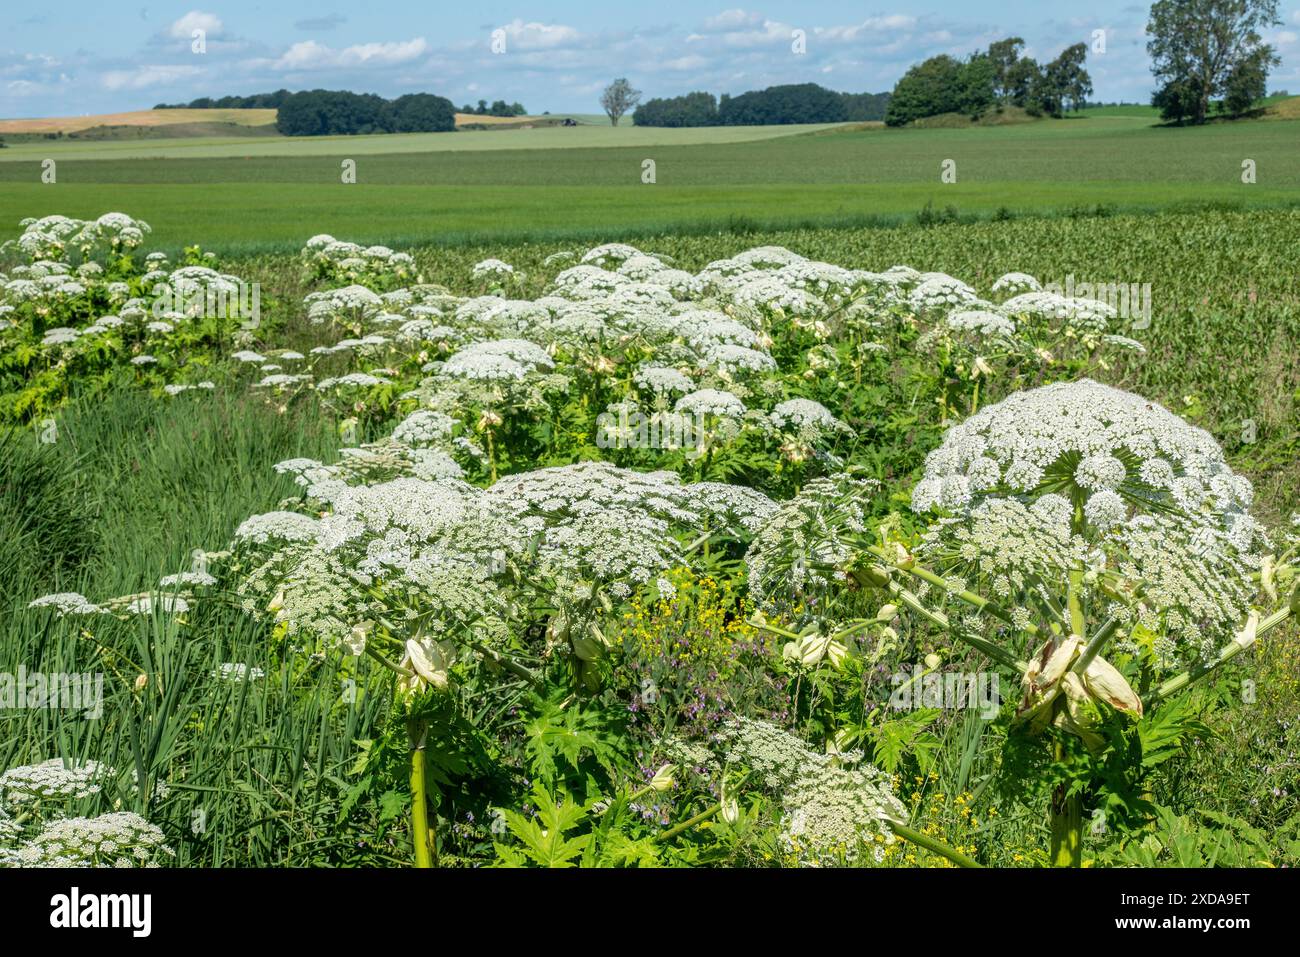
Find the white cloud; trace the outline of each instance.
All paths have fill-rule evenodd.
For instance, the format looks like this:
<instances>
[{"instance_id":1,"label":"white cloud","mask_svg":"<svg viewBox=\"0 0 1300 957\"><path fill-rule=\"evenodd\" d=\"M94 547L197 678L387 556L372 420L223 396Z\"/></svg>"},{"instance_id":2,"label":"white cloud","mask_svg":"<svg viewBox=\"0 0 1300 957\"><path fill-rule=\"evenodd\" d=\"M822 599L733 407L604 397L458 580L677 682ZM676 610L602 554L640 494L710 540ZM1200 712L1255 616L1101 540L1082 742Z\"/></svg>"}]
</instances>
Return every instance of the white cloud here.
<instances>
[{"instance_id":1,"label":"white cloud","mask_svg":"<svg viewBox=\"0 0 1300 957\"><path fill-rule=\"evenodd\" d=\"M409 62L418 59L428 52L430 48L423 36L406 41L365 43L337 50L315 41L302 41L294 44L278 59L271 64L273 69L295 71L362 66L390 66Z\"/></svg>"},{"instance_id":2,"label":"white cloud","mask_svg":"<svg viewBox=\"0 0 1300 957\"><path fill-rule=\"evenodd\" d=\"M528 50L553 49L576 45L581 41L582 36L580 32L572 27L560 24L545 24L538 22L526 22L517 18L501 28L506 33L507 51L511 49Z\"/></svg>"},{"instance_id":3,"label":"white cloud","mask_svg":"<svg viewBox=\"0 0 1300 957\"><path fill-rule=\"evenodd\" d=\"M171 83L203 73L199 67L182 65L147 65L131 70L120 70L104 72L101 76L101 85L110 91L137 90Z\"/></svg>"},{"instance_id":4,"label":"white cloud","mask_svg":"<svg viewBox=\"0 0 1300 957\"><path fill-rule=\"evenodd\" d=\"M730 32L745 28L751 28L762 23L764 18L761 14L737 8L724 11L716 16L706 19L702 28L705 32Z\"/></svg>"},{"instance_id":5,"label":"white cloud","mask_svg":"<svg viewBox=\"0 0 1300 957\"><path fill-rule=\"evenodd\" d=\"M899 14L871 17L858 24L817 28L815 32L818 37L840 42L851 42L860 39L874 39L873 35L881 33L895 33L912 29L917 25L916 17Z\"/></svg>"},{"instance_id":6,"label":"white cloud","mask_svg":"<svg viewBox=\"0 0 1300 957\"><path fill-rule=\"evenodd\" d=\"M175 39L191 40L194 29L204 30L206 35L214 38L220 36L224 28L223 22L214 14L194 10L187 13L172 23L168 29L168 35Z\"/></svg>"}]
</instances>

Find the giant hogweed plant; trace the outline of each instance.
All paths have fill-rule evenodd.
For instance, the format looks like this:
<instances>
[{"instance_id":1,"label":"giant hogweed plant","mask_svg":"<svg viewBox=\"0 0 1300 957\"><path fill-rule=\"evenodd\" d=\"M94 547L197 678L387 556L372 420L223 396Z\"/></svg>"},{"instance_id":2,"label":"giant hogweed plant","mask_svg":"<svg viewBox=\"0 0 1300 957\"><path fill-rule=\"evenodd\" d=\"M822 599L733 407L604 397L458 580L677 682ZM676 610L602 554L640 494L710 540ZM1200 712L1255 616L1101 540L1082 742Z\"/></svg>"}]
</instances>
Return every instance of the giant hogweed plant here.
<instances>
[{"instance_id":1,"label":"giant hogweed plant","mask_svg":"<svg viewBox=\"0 0 1300 957\"><path fill-rule=\"evenodd\" d=\"M292 459L276 468L297 478L302 496L240 525L230 559L245 609L273 617L280 638L321 654L368 655L392 676L396 723L405 733L416 863L434 860L426 749L456 739L470 677L498 676L499 699L563 674L574 693L593 693L612 664L606 622L671 568L711 563L713 551L737 553L752 536L751 580L762 593L792 547L811 550L792 576L796 592L824 565L851 564L859 541L821 548L828 529L864 536L874 523L871 514L823 480L784 507L751 488L710 478L758 477L787 465L797 487L810 477L806 465L835 469L844 461L834 451L853 431L823 403L807 396L825 381L857 391L877 372L881 354L904 351L915 319L980 304L958 280L899 267L880 274L812 262L782 248L765 247L712 263L695 276L619 243L595 249L553 278L549 293L536 301L454 296L444 287L416 285L379 293L358 284L311 293L305 304L310 324L345 336L309 351L244 349L233 358L263 375L253 387L280 404L290 392L313 390L340 415L373 416L399 402L420 404L386 439L343 449L338 464ZM565 461L600 450L598 417L618 410L703 423L702 444L684 461L679 448L629 456L625 463L652 468L672 463L695 482L673 472L638 472L601 462L518 471L541 461ZM887 638L889 616L879 614L836 633L816 625L792 636L788 656L809 664L843 659L860 633ZM169 611L147 594L99 605L65 594L55 606L71 614ZM334 279L370 279L382 288L403 277L342 264ZM837 610L818 596L799 612L824 625Z\"/></svg>"},{"instance_id":2,"label":"giant hogweed plant","mask_svg":"<svg viewBox=\"0 0 1300 957\"><path fill-rule=\"evenodd\" d=\"M25 220L21 236L0 245L0 421L24 422L52 412L75 391L124 381L172 395L195 388L213 388L212 367L225 350L246 338L253 320L251 289L236 276L215 270L211 259L194 250L174 269L164 253L135 254L151 227L122 213L107 213L90 222L59 216Z\"/></svg>"},{"instance_id":3,"label":"giant hogweed plant","mask_svg":"<svg viewBox=\"0 0 1300 957\"><path fill-rule=\"evenodd\" d=\"M445 474L433 479L404 474L407 462L391 457L384 461L400 477L386 478L375 462L345 461L340 468L302 460L283 464L305 488L299 508L252 517L237 530L237 561L244 572L243 599L249 611L270 613L286 639L325 652L370 656L390 672L408 737L415 860L421 867L432 862L434 845L427 815L429 792L424 751L432 720L440 711L429 695L452 695L468 672L482 667L539 692L549 669L567 666L574 689L597 689L611 648L602 623L637 590L698 554L703 542L746 536L773 507L760 492L715 483L683 484L674 473L638 473L597 462L509 475L482 489ZM396 434L409 438L415 430L403 425Z\"/></svg>"},{"instance_id":4,"label":"giant hogweed plant","mask_svg":"<svg viewBox=\"0 0 1300 957\"><path fill-rule=\"evenodd\" d=\"M784 521L760 532L749 554L751 585L773 609L798 605L806 625L795 633L760 618L758 625L789 636L794 653L830 660L852 653L859 635L902 609L1019 677L1022 693L1011 720L1013 736L1039 754L1030 765L1049 787L1050 859L1057 865L1080 865L1083 839L1083 797L1091 775L1132 776L1140 771L1141 748L1133 749L1134 723L1236 657L1300 610L1295 536L1277 549L1250 513L1252 486L1228 466L1213 436L1139 396L1085 380L1016 393L949 429L912 493L912 510L930 522L919 536L903 534L899 518L871 519L876 486L823 482L783 509ZM888 611L875 620L845 618L864 591L889 597Z\"/></svg>"}]
</instances>

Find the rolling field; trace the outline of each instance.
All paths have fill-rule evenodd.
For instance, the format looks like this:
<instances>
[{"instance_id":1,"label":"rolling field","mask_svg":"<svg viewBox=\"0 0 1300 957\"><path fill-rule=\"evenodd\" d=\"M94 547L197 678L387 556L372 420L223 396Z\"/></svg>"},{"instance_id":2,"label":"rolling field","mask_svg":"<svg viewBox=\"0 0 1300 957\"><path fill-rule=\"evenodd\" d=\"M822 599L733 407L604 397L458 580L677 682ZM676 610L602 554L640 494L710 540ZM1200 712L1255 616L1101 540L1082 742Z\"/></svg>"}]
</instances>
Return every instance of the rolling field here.
<instances>
[{"instance_id":1,"label":"rolling field","mask_svg":"<svg viewBox=\"0 0 1300 957\"><path fill-rule=\"evenodd\" d=\"M1156 129L1121 116L957 130L829 129L825 127L708 128L680 130L590 127L294 140L274 137L220 143L205 139L91 144L20 144L0 152L0 222L57 211L82 217L116 207L151 222L160 248L174 249L192 241L225 253L296 249L305 234L323 230L362 241L407 244L460 242L467 238L615 237L657 231L824 224L882 224L912 219L926 204L972 218L1064 212L1100 206L1133 211L1211 204L1239 207L1290 205L1300 198L1300 168L1293 154L1300 129L1294 122L1217 124L1197 129ZM40 160L48 155L58 162L56 184L40 183ZM357 184L340 183L340 163L357 158ZM1248 158L1257 163L1257 184L1241 184L1241 163ZM957 183L940 183L941 162L956 162ZM655 160L656 183L640 182L645 159Z\"/></svg>"},{"instance_id":2,"label":"rolling field","mask_svg":"<svg viewBox=\"0 0 1300 957\"><path fill-rule=\"evenodd\" d=\"M109 114L91 114L80 116L22 119L0 119L0 135L17 134L71 133L102 126L115 126L163 127L199 123L223 123L244 126L261 126L274 124L277 110L271 109L215 109L200 109L140 110Z\"/></svg>"},{"instance_id":3,"label":"rolling field","mask_svg":"<svg viewBox=\"0 0 1300 957\"><path fill-rule=\"evenodd\" d=\"M623 126L611 128L608 124L500 130L463 130L456 133L422 133L345 136L293 137L269 135L253 143L246 138L214 136L153 139L146 143L123 141L88 143L84 141L44 141L16 143L0 154L0 162L38 162L48 156L60 160L220 158L289 158L469 152L724 144L781 138L808 132L834 130L839 124L808 124L784 126L724 127L678 129ZM519 120L457 114L467 122L498 125Z\"/></svg>"}]
</instances>

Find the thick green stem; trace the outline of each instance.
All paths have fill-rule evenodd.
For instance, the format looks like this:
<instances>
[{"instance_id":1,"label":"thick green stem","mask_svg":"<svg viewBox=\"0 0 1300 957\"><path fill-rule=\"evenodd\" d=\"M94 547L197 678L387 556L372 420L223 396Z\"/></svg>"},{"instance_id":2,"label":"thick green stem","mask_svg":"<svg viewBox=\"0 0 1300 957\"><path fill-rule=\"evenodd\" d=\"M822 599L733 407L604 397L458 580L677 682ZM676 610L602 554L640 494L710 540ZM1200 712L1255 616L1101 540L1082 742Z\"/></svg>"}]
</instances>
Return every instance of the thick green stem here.
<instances>
[{"instance_id":1,"label":"thick green stem","mask_svg":"<svg viewBox=\"0 0 1300 957\"><path fill-rule=\"evenodd\" d=\"M1143 703L1147 708L1211 673L1247 648L1249 644L1234 640L1225 645L1214 659L1193 669L1185 671L1161 684ZM1292 614L1291 607L1285 607L1276 611L1267 618L1260 622L1255 632L1255 640L1287 620Z\"/></svg>"},{"instance_id":2,"label":"thick green stem","mask_svg":"<svg viewBox=\"0 0 1300 957\"><path fill-rule=\"evenodd\" d=\"M494 484L497 480L497 464L492 430L490 427L485 430L487 439L488 453L490 468L490 481Z\"/></svg>"},{"instance_id":3,"label":"thick green stem","mask_svg":"<svg viewBox=\"0 0 1300 957\"><path fill-rule=\"evenodd\" d=\"M692 827L711 818L721 811L722 805L718 803L671 828L656 835L653 839L654 843L659 843L670 840Z\"/></svg>"},{"instance_id":4,"label":"thick green stem","mask_svg":"<svg viewBox=\"0 0 1300 957\"><path fill-rule=\"evenodd\" d=\"M1059 788L1058 793L1053 795L1051 823L1051 865L1057 867L1080 867L1082 858L1082 815L1081 798L1077 795L1066 796L1059 793Z\"/></svg>"},{"instance_id":5,"label":"thick green stem","mask_svg":"<svg viewBox=\"0 0 1300 957\"><path fill-rule=\"evenodd\" d=\"M937 840L905 825L892 821L886 821L888 825L897 836L926 849L937 855L946 859L960 867L981 869L982 865L960 852Z\"/></svg>"},{"instance_id":6,"label":"thick green stem","mask_svg":"<svg viewBox=\"0 0 1300 957\"><path fill-rule=\"evenodd\" d=\"M1084 639L1087 635L1085 619L1082 602L1082 595L1084 580L1084 568L1071 569L1068 577L1067 596L1067 606L1072 634ZM1077 535L1083 534L1084 516L1082 505L1076 505L1071 530Z\"/></svg>"},{"instance_id":7,"label":"thick green stem","mask_svg":"<svg viewBox=\"0 0 1300 957\"><path fill-rule=\"evenodd\" d=\"M410 747L410 782L412 805L412 828L415 863L417 868L430 868L436 866L436 851L428 820L428 799L425 756L425 745L428 727L426 723L415 718L408 722L408 736Z\"/></svg>"},{"instance_id":8,"label":"thick green stem","mask_svg":"<svg viewBox=\"0 0 1300 957\"><path fill-rule=\"evenodd\" d=\"M1118 619L1108 618L1089 641L1071 669L1075 673L1084 674L1089 666L1116 631L1119 625Z\"/></svg>"},{"instance_id":9,"label":"thick green stem","mask_svg":"<svg viewBox=\"0 0 1300 957\"><path fill-rule=\"evenodd\" d=\"M864 550L884 561L890 566L945 590L950 594L980 611L988 613L1008 624L1015 624L1010 613L995 603L968 590L952 588L948 581L936 573L913 562L903 563L892 557L882 547L870 545ZM1031 624L1016 627L1031 635L1037 635L1038 631L1037 627Z\"/></svg>"},{"instance_id":10,"label":"thick green stem","mask_svg":"<svg viewBox=\"0 0 1300 957\"><path fill-rule=\"evenodd\" d=\"M1086 623L1082 605L1082 590L1084 573L1082 569L1070 570L1067 593L1067 605L1070 621L1071 633L1080 637L1086 637Z\"/></svg>"},{"instance_id":11,"label":"thick green stem","mask_svg":"<svg viewBox=\"0 0 1300 957\"><path fill-rule=\"evenodd\" d=\"M1051 801L1050 832L1051 836L1050 853L1051 865L1055 867L1080 867L1082 862L1083 821L1081 795L1067 793L1067 784L1059 784L1053 793ZM1064 746L1058 742L1055 746L1055 759L1059 764L1064 758Z\"/></svg>"}]
</instances>

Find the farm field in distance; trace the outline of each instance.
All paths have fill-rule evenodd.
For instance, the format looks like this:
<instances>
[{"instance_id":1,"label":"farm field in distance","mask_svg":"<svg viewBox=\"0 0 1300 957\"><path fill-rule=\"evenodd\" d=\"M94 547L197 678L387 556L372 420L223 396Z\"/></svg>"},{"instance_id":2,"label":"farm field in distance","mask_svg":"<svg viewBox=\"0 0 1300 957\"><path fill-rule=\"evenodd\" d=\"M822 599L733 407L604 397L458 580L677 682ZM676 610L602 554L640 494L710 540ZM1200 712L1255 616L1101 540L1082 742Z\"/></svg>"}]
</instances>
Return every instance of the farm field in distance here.
<instances>
[{"instance_id":1,"label":"farm field in distance","mask_svg":"<svg viewBox=\"0 0 1300 957\"><path fill-rule=\"evenodd\" d=\"M0 209L15 219L48 211L52 195L70 215L87 215L106 206L130 207L153 225L156 241L170 249L191 241L219 251L289 249L299 240L301 221L364 241L408 243L457 241L474 235L507 238L628 235L649 231L825 223L841 225L908 221L927 205L971 217L1060 213L1086 207L1150 210L1182 205L1269 206L1300 200L1300 165L1293 161L1300 121L1254 122L1170 130L1135 124L1132 119L1101 117L960 130L883 130L846 127L657 129L583 127L337 138L278 138L214 145L199 139L137 143L24 143L0 152ZM57 183L40 183L40 162L47 154L57 162ZM357 183L340 182L341 162L357 161ZM1256 184L1241 183L1243 159L1256 162ZM940 183L941 163L955 162L956 183ZM644 160L655 163L655 183L641 182Z\"/></svg>"}]
</instances>

